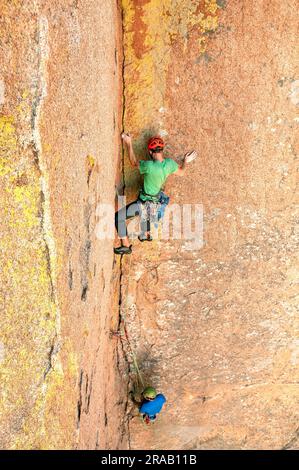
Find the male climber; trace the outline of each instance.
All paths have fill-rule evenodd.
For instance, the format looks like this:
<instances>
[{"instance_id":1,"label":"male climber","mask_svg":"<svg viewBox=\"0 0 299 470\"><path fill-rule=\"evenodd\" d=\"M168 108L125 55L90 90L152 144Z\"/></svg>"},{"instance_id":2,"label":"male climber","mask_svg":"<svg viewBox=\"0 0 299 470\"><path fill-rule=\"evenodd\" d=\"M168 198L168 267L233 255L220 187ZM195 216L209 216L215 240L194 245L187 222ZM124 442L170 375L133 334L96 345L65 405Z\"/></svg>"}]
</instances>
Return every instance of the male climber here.
<instances>
[{"instance_id":1,"label":"male climber","mask_svg":"<svg viewBox=\"0 0 299 470\"><path fill-rule=\"evenodd\" d=\"M152 422L156 419L156 415L161 411L163 406L166 401L165 395L161 394L157 394L156 390L152 387L148 387L142 392L143 400L139 409L139 411L142 415L143 419L146 424L150 424Z\"/></svg>"},{"instance_id":2,"label":"male climber","mask_svg":"<svg viewBox=\"0 0 299 470\"><path fill-rule=\"evenodd\" d=\"M126 220L142 214L142 206L149 201L153 204L160 204L162 195L161 188L165 184L167 177L171 174L182 176L185 174L186 164L195 159L197 155L195 151L188 152L184 155L183 162L180 166L171 158L164 158L163 152L165 144L163 140L159 137L152 137L148 143L148 150L151 160L139 160L139 171L144 177L143 187L140 191L138 198L127 206L120 209L115 215L115 225L121 242L121 246L114 248L114 252L119 255L130 254L132 250L127 233ZM131 135L123 132L122 138L127 147L130 162L133 167L138 167L138 163L133 148ZM141 235L138 237L140 241L151 241L150 228L150 216L145 219L141 216Z\"/></svg>"}]
</instances>

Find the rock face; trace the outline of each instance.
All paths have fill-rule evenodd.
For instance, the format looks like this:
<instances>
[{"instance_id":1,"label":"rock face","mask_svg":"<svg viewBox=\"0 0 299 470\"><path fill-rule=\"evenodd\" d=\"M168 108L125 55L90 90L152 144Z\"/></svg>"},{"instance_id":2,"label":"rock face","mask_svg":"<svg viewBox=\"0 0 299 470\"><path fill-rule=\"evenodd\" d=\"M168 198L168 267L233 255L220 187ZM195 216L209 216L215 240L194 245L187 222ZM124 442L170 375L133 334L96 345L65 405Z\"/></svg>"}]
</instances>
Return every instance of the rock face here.
<instances>
[{"instance_id":1,"label":"rock face","mask_svg":"<svg viewBox=\"0 0 299 470\"><path fill-rule=\"evenodd\" d=\"M101 202L114 204L114 186L119 164L119 128L121 112L121 86L119 68L121 61L119 9L109 0L12 2L1 0L0 143L1 150L0 175L1 235L0 239L1 287L0 371L1 375L1 422L0 447L8 449L110 448L125 446L122 418L124 414L123 388L117 368L118 360L115 342L109 340L109 329L118 324L117 296L118 268L113 269L112 242L96 240L96 206Z\"/></svg>"},{"instance_id":2,"label":"rock face","mask_svg":"<svg viewBox=\"0 0 299 470\"><path fill-rule=\"evenodd\" d=\"M139 448L164 449L210 449L298 448L296 409L298 401L298 285L296 252L298 215L295 210L297 105L299 82L295 74L296 2L217 0L123 0L119 3L106 0L37 0L33 2L0 0L1 22L0 55L0 209L0 300L1 310L0 343L1 416L0 447L6 449ZM183 236L141 244L134 242L133 256L114 262L111 241L96 239L97 209L99 203L114 204L114 186L122 187L119 135L123 123L135 136L136 153L144 158L147 138L157 132L167 138L167 156L177 156L194 147L201 156L189 166L185 178L170 177L166 189L172 200L171 210L179 212L185 203L203 208L203 245L192 246ZM110 338L110 331L119 328L119 298L132 348L136 353L144 382L155 386L167 396L167 406L153 427L145 429L128 401L127 361L131 367L131 385L139 388L132 353L124 336L120 341ZM141 181L124 156L125 192L129 198L135 197ZM200 231L194 239L201 241Z\"/></svg>"},{"instance_id":3,"label":"rock face","mask_svg":"<svg viewBox=\"0 0 299 470\"><path fill-rule=\"evenodd\" d=\"M167 155L175 156L193 148L199 152L199 158L189 166L185 178L169 177L166 190L174 204L202 204L204 213L203 248L190 250L185 240L159 240L151 244L135 242L132 259L123 262L123 308L126 314L128 332L146 382L157 387L168 399L166 408L152 428L145 429L137 417L130 421L131 448L172 449L265 449L296 448L298 435L296 412L298 401L298 286L296 250L298 239L298 214L295 206L296 172L296 142L294 137L298 119L296 112L299 101L295 42L297 27L294 14L296 2L265 1L250 2L209 0L197 2L190 0L171 1L123 0L125 40L125 127L133 133L137 155L144 158L146 138L156 132L167 137ZM140 181L137 172L131 170L126 162L126 188L128 196L134 198Z\"/></svg>"}]
</instances>

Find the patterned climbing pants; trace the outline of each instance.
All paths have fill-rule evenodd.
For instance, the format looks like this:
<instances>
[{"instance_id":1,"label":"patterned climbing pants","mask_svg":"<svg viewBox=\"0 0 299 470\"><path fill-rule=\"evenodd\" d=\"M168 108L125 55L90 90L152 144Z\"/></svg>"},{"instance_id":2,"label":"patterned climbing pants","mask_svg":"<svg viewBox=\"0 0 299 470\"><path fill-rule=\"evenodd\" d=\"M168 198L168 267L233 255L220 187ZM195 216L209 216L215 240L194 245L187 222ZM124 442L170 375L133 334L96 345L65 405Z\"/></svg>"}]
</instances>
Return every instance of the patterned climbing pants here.
<instances>
[{"instance_id":1,"label":"patterned climbing pants","mask_svg":"<svg viewBox=\"0 0 299 470\"><path fill-rule=\"evenodd\" d=\"M138 199L131 203L126 206L122 208L117 212L115 214L115 226L120 239L127 237L127 233L126 220L139 216L141 217L140 225L141 227L141 232L150 232L150 228L151 222L150 217L144 217L143 202Z\"/></svg>"}]
</instances>

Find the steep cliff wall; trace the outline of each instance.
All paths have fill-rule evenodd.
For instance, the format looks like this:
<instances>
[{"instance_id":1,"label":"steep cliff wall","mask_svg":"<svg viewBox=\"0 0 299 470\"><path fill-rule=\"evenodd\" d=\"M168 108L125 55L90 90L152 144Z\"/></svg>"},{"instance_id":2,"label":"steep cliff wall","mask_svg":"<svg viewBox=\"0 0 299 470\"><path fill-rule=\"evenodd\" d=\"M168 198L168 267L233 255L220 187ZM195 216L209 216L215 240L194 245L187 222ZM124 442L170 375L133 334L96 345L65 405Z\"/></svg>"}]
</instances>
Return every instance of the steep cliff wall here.
<instances>
[{"instance_id":1,"label":"steep cliff wall","mask_svg":"<svg viewBox=\"0 0 299 470\"><path fill-rule=\"evenodd\" d=\"M122 17L116 2L89 0L38 0L34 2L0 0L1 22L0 53L0 209L0 298L1 308L0 351L1 408L0 447L5 449L126 448L162 448L296 448L297 444L296 398L298 394L297 277L295 192L296 184L296 143L294 135L297 124L298 86L295 67L296 2L217 0L122 0ZM167 154L174 157L194 147L200 154L183 179L170 177L166 190L176 204L202 204L204 211L204 247L190 251L184 240L164 240L142 245L135 241L132 257L113 261L112 242L98 240L95 235L98 203L114 203L114 185L121 186L119 135L123 122L136 138L136 153L143 158L148 135L158 132L167 139ZM158 387L168 397L168 405L154 427L145 429L138 419L132 418L128 431L127 361L125 340L110 339L110 331L119 328L119 292L130 338L146 381ZM137 171L132 171L124 157L126 196L135 197L140 181ZM124 32L124 64L121 41Z\"/></svg>"},{"instance_id":2,"label":"steep cliff wall","mask_svg":"<svg viewBox=\"0 0 299 470\"><path fill-rule=\"evenodd\" d=\"M1 152L0 174L1 234L1 319L0 342L1 392L0 448L91 448L120 447L124 445L122 387L117 367L116 343L109 340L109 329L118 322L118 310L110 306L118 301L110 284L117 287L118 273L113 267L112 242L97 241L95 234L97 203L114 203L114 185L118 167L121 82L119 68L121 63L120 32L120 13L115 2L90 0L82 1L38 1L34 2L1 0L0 140Z\"/></svg>"},{"instance_id":3,"label":"steep cliff wall","mask_svg":"<svg viewBox=\"0 0 299 470\"><path fill-rule=\"evenodd\" d=\"M160 449L283 448L296 447L297 432L296 405L298 394L298 310L298 260L296 254L298 212L295 211L296 153L295 129L297 125L298 85L296 78L295 38L298 25L295 20L296 2L219 0L191 1L123 0L125 43L125 126L136 139L136 153L144 158L146 137L156 131L167 137L167 154L173 157L193 148L199 152L199 159L190 165L184 179L171 176L166 189L175 203L202 203L204 210L204 247L200 250L188 251L184 240L155 241L151 244L135 242L131 261L124 261L123 287L128 327L145 379L164 392L168 399L167 408L153 428L145 429L137 418L130 422L131 447ZM138 174L126 166L126 186L129 197L135 195L139 183Z\"/></svg>"}]
</instances>

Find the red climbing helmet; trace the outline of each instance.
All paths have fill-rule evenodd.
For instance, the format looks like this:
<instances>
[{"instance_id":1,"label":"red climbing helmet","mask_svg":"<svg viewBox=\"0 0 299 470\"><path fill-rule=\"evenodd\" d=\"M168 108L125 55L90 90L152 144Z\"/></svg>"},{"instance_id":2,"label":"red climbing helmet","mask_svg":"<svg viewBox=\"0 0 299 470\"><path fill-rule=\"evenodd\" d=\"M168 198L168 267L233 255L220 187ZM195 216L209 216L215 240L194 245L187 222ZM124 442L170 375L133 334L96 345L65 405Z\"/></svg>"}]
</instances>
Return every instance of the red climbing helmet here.
<instances>
[{"instance_id":1,"label":"red climbing helmet","mask_svg":"<svg viewBox=\"0 0 299 470\"><path fill-rule=\"evenodd\" d=\"M148 150L151 151L160 151L164 149L165 144L163 140L158 136L159 137L155 136L157 137L152 137L148 142Z\"/></svg>"}]
</instances>

